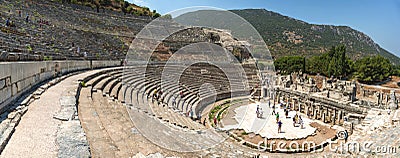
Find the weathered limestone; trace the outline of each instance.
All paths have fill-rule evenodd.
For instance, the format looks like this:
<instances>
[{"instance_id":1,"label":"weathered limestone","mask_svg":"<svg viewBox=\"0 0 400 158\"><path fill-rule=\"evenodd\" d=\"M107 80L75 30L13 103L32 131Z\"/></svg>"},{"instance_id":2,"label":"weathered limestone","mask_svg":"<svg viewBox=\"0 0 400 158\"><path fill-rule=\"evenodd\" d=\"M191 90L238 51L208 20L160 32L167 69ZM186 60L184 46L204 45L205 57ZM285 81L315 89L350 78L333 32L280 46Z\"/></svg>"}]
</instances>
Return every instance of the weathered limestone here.
<instances>
[{"instance_id":1,"label":"weathered limestone","mask_svg":"<svg viewBox=\"0 0 400 158\"><path fill-rule=\"evenodd\" d=\"M394 110L398 109L398 100L397 102L395 91L392 90L391 93L391 97L390 95L391 100L388 102L389 106L390 109Z\"/></svg>"}]
</instances>

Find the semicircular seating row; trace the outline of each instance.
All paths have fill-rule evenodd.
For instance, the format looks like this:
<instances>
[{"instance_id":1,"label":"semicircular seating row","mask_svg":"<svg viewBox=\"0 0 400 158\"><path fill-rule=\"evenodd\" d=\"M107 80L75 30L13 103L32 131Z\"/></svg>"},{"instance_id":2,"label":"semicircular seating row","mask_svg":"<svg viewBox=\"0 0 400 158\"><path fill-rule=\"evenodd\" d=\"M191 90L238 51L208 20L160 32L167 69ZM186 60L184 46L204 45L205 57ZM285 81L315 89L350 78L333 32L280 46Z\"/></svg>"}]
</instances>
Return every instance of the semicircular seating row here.
<instances>
[{"instance_id":1,"label":"semicircular seating row","mask_svg":"<svg viewBox=\"0 0 400 158\"><path fill-rule=\"evenodd\" d=\"M163 121L178 127L196 130L206 128L195 121L207 105L200 105L201 102L209 97L215 97L214 94L204 94L200 89L201 85L205 83L211 83L215 88L218 96L217 100L225 99L231 97L229 84L223 74L207 66L209 73L204 75L199 75L198 71L205 68L200 66L195 66L188 69L178 78L171 77L166 80L161 81L161 74L163 71L163 66L155 66L151 67L139 66L132 66L128 68L119 68L97 73L95 77L86 82L86 86L91 86L91 93L102 92L104 96L108 96L129 106L144 108L140 110L146 111ZM232 84L243 86L244 93L239 93L242 95L249 95L249 87L244 87L240 78L236 78ZM163 92L158 100L153 98L155 92L160 91L162 87ZM167 84L179 79L179 85L173 84ZM166 86L160 86L162 81ZM193 109L199 113L192 113ZM180 65L176 65L177 70Z\"/></svg>"}]
</instances>

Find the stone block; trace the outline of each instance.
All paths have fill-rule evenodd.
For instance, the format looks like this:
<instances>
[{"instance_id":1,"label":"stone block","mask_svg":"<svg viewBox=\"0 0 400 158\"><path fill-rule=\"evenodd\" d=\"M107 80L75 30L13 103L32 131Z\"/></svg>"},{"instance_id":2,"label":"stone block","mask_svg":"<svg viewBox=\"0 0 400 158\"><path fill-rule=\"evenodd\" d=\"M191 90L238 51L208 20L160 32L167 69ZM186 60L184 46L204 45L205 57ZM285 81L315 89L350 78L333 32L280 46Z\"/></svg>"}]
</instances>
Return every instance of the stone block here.
<instances>
[{"instance_id":1,"label":"stone block","mask_svg":"<svg viewBox=\"0 0 400 158\"><path fill-rule=\"evenodd\" d=\"M4 79L0 79L0 89L4 88L6 85L6 78L2 78Z\"/></svg>"},{"instance_id":2,"label":"stone block","mask_svg":"<svg viewBox=\"0 0 400 158\"><path fill-rule=\"evenodd\" d=\"M11 87L6 87L8 88L4 88L0 90L0 103L2 103L12 96Z\"/></svg>"},{"instance_id":3,"label":"stone block","mask_svg":"<svg viewBox=\"0 0 400 158\"><path fill-rule=\"evenodd\" d=\"M10 112L7 117L9 119L14 119L15 117L18 113L17 111L12 111L14 112Z\"/></svg>"}]
</instances>

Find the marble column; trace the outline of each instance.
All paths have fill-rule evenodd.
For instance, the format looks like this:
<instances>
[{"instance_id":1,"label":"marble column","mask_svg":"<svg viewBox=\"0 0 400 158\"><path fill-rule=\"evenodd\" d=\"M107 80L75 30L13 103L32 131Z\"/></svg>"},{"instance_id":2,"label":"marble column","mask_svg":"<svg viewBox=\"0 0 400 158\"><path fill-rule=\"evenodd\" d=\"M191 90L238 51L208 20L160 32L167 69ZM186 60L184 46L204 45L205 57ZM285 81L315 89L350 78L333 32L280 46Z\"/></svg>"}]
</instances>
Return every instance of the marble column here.
<instances>
[{"instance_id":1,"label":"marble column","mask_svg":"<svg viewBox=\"0 0 400 158\"><path fill-rule=\"evenodd\" d=\"M305 105L304 103L305 110L304 111L307 117L310 115L307 115L311 112L309 112L310 108L308 105L308 103L306 103Z\"/></svg>"},{"instance_id":2,"label":"marble column","mask_svg":"<svg viewBox=\"0 0 400 158\"><path fill-rule=\"evenodd\" d=\"M337 122L339 124L341 124L342 115L342 111L340 110L338 111Z\"/></svg>"},{"instance_id":3,"label":"marble column","mask_svg":"<svg viewBox=\"0 0 400 158\"><path fill-rule=\"evenodd\" d=\"M318 119L318 117L317 119L318 113L317 109L319 108L313 107L313 119L316 119L314 120Z\"/></svg>"},{"instance_id":4,"label":"marble column","mask_svg":"<svg viewBox=\"0 0 400 158\"><path fill-rule=\"evenodd\" d=\"M319 117L317 118L322 119L322 116L324 112L324 110L321 106L320 104L319 111Z\"/></svg>"},{"instance_id":5,"label":"marble column","mask_svg":"<svg viewBox=\"0 0 400 158\"><path fill-rule=\"evenodd\" d=\"M301 114L301 108L302 110L301 106L303 104L299 102L298 105L298 110Z\"/></svg>"}]
</instances>

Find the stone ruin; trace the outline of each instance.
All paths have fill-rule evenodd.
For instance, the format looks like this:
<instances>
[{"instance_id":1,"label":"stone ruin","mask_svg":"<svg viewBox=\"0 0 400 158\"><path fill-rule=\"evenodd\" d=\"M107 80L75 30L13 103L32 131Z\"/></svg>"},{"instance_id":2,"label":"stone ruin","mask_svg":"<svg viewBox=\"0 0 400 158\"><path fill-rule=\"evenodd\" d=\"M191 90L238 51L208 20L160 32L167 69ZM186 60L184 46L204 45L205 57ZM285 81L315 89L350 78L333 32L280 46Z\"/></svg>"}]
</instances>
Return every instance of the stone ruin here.
<instances>
[{"instance_id":1,"label":"stone ruin","mask_svg":"<svg viewBox=\"0 0 400 158\"><path fill-rule=\"evenodd\" d=\"M329 123L333 125L337 124L351 131L353 130L354 123L356 124L361 123L361 120L365 118L369 110L373 108L384 110L389 109L394 110L398 109L398 103L399 97L395 90L391 90L376 88L374 89L366 88L370 86L358 83L354 81L346 81L323 77L324 76L308 76L304 74L294 73L290 75L277 75L274 88L275 94L271 97L277 102L285 102L293 109L301 112L315 119L319 119L326 123Z\"/></svg>"}]
</instances>

